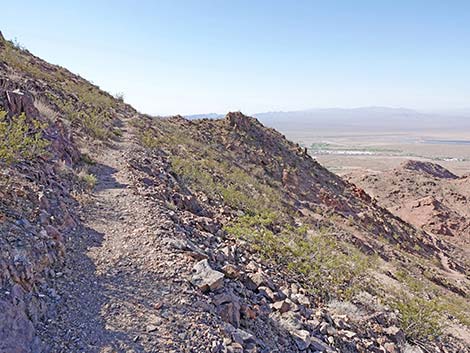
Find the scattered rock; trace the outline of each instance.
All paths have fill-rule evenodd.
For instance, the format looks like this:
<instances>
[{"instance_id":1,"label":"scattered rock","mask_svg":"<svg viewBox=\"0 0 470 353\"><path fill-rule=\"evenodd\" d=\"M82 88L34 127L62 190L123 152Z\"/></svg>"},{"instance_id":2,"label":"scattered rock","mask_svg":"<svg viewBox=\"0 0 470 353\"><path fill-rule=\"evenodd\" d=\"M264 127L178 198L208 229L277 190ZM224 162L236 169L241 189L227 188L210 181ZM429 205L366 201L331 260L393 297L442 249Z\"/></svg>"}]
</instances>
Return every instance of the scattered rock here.
<instances>
[{"instance_id":1,"label":"scattered rock","mask_svg":"<svg viewBox=\"0 0 470 353\"><path fill-rule=\"evenodd\" d=\"M241 329L236 329L232 334L232 338L234 342L244 345L251 343L255 343L256 341L255 337L250 333Z\"/></svg>"},{"instance_id":2,"label":"scattered rock","mask_svg":"<svg viewBox=\"0 0 470 353\"><path fill-rule=\"evenodd\" d=\"M207 259L204 259L194 265L193 270L194 273L191 280L191 283L199 288L201 291L206 292L210 290L214 291L223 287L224 274L218 271L212 269Z\"/></svg>"},{"instance_id":3,"label":"scattered rock","mask_svg":"<svg viewBox=\"0 0 470 353\"><path fill-rule=\"evenodd\" d=\"M291 309L291 305L285 300L281 301L279 301L272 304L272 308L275 310L279 311L282 314L289 311Z\"/></svg>"},{"instance_id":4,"label":"scattered rock","mask_svg":"<svg viewBox=\"0 0 470 353\"><path fill-rule=\"evenodd\" d=\"M309 331L303 330L297 330L299 331L295 331L292 335L295 342L298 348L303 351L307 349L310 345L311 344L310 335Z\"/></svg>"},{"instance_id":5,"label":"scattered rock","mask_svg":"<svg viewBox=\"0 0 470 353\"><path fill-rule=\"evenodd\" d=\"M234 279L238 279L240 276L240 272L236 266L231 264L227 264L222 268L222 272L224 273L227 278Z\"/></svg>"}]
</instances>

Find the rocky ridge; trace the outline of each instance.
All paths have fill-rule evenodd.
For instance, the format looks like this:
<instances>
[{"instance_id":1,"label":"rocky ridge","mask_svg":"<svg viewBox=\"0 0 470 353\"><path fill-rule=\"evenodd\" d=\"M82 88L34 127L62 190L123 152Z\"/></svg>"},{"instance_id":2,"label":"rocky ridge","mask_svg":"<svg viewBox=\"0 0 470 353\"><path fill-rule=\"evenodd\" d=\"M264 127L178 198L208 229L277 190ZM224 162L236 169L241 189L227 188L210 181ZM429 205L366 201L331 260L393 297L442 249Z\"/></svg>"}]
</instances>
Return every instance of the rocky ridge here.
<instances>
[{"instance_id":1,"label":"rocky ridge","mask_svg":"<svg viewBox=\"0 0 470 353\"><path fill-rule=\"evenodd\" d=\"M0 35L0 106L12 117L25 112L29 118L48 122L42 136L49 141L48 152L35 160L23 160L5 167L6 187L1 190L0 213L2 290L1 295L0 351L11 352L379 352L467 351L462 341L441 336L431 340L411 339L403 329L403 316L364 288L349 299L331 292L328 302L314 288L329 282L326 275L315 284L285 264L268 257L247 238L233 233L240 221L257 219L275 211L276 218L266 226L258 224L252 230L283 237L287 234L307 240L325 228L335 245L333 253L324 258L341 257L341 252L353 245L367 256L375 254L380 257L380 267L392 259L406 265L414 258L429 262L441 254L441 248L427 232L419 231L381 207L363 190L330 173L312 159L298 146L289 142L278 133L239 113L230 113L223 120L189 122L182 118L160 119L146 117L66 70L48 64L6 41ZM458 274L466 271L465 264L449 262ZM394 269L387 275L378 270L376 274L391 280L399 273ZM452 283L443 282L438 289L447 293ZM97 181L87 188L83 181L93 181L92 175ZM308 226L308 232L298 230L302 225ZM341 284L352 287L353 279Z\"/></svg>"},{"instance_id":2,"label":"rocky ridge","mask_svg":"<svg viewBox=\"0 0 470 353\"><path fill-rule=\"evenodd\" d=\"M443 237L443 239L449 239L454 236L453 243L468 243L470 228L468 206L470 198L470 191L467 178L457 176L441 166L428 162L408 161L399 167L379 175L351 176L351 180L367 189L370 193L376 197L379 203L412 224L429 232Z\"/></svg>"}]
</instances>

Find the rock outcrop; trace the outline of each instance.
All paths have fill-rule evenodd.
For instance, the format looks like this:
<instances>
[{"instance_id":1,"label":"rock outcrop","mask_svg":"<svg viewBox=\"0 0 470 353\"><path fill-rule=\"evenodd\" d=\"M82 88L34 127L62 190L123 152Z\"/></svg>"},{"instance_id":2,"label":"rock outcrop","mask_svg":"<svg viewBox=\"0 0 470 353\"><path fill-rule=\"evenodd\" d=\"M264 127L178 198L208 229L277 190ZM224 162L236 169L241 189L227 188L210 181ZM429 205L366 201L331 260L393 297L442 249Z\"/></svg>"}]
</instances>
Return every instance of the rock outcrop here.
<instances>
[{"instance_id":1,"label":"rock outcrop","mask_svg":"<svg viewBox=\"0 0 470 353\"><path fill-rule=\"evenodd\" d=\"M333 174L310 157L303 148L240 112L226 114L225 119L189 121L179 116L167 119L151 118L137 113L133 108L63 68L54 66L5 41L0 33L0 108L8 113L7 120L24 113L29 127L41 121L40 137L48 141L47 151L34 158L20 158L12 163L1 160L0 197L0 352L211 352L215 353L296 352L408 352L412 341L433 352L466 351L463 342L449 334L413 340L400 312L380 301L401 301L394 291L412 290L406 281L413 280L435 286L432 295L455 298L457 304L466 303L465 261L448 258L452 246L425 230L418 230L385 208L382 200L373 198L365 191ZM410 164L406 170L456 183L463 182L435 166ZM409 208L430 208L434 214L448 214L448 205L436 199L421 199ZM442 277L435 260L453 273L452 281ZM457 322L447 313L441 320ZM464 204L463 195L453 195Z\"/></svg>"},{"instance_id":2,"label":"rock outcrop","mask_svg":"<svg viewBox=\"0 0 470 353\"><path fill-rule=\"evenodd\" d=\"M444 179L457 179L458 177L454 174L448 170L441 166L435 163L418 161L413 160L405 161L401 167L402 169L423 173L428 175L432 177Z\"/></svg>"}]
</instances>

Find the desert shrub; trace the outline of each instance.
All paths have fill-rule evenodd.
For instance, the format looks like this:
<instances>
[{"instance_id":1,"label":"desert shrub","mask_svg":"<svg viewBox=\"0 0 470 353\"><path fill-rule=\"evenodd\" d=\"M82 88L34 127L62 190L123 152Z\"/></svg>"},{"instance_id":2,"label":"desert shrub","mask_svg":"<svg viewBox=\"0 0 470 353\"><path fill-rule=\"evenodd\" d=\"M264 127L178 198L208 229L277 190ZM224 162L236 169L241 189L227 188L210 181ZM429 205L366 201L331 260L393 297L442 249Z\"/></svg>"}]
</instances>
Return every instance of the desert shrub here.
<instances>
[{"instance_id":1,"label":"desert shrub","mask_svg":"<svg viewBox=\"0 0 470 353\"><path fill-rule=\"evenodd\" d=\"M96 162L92 157L85 153L82 153L80 157L80 160L84 163L90 165L95 165L96 163Z\"/></svg>"},{"instance_id":2,"label":"desert shrub","mask_svg":"<svg viewBox=\"0 0 470 353\"><path fill-rule=\"evenodd\" d=\"M361 309L350 301L344 301L333 299L328 303L328 307L331 312L337 315L345 315L355 321L358 321L363 318L367 315L365 311ZM353 297L356 299L357 296ZM365 292L360 292L359 294Z\"/></svg>"},{"instance_id":3,"label":"desert shrub","mask_svg":"<svg viewBox=\"0 0 470 353\"><path fill-rule=\"evenodd\" d=\"M188 155L185 158L177 156L171 156L171 162L172 170L186 183L198 190L213 198L219 198L226 204L235 209L242 210L252 215L269 212L281 213L280 211L283 207L279 191L261 182L243 169L215 159L210 152L205 152L210 158L196 159Z\"/></svg>"},{"instance_id":4,"label":"desert shrub","mask_svg":"<svg viewBox=\"0 0 470 353\"><path fill-rule=\"evenodd\" d=\"M79 125L87 135L95 139L103 140L107 140L110 136L111 132L110 131L105 124L109 117L107 111L100 111L99 109L75 110L74 106L69 103L64 103L61 108L65 113L67 120Z\"/></svg>"},{"instance_id":5,"label":"desert shrub","mask_svg":"<svg viewBox=\"0 0 470 353\"><path fill-rule=\"evenodd\" d=\"M6 112L0 111L0 160L9 164L23 160L30 160L44 154L49 143L43 138L42 131L45 127L44 124L36 120L27 121L25 113L8 119Z\"/></svg>"},{"instance_id":6,"label":"desert shrub","mask_svg":"<svg viewBox=\"0 0 470 353\"><path fill-rule=\"evenodd\" d=\"M190 160L176 156L172 156L170 161L173 172L180 176L185 183L193 184L197 189L201 189L206 192L210 196L214 196L216 192L217 186L213 179L211 174L199 166L196 161Z\"/></svg>"},{"instance_id":7,"label":"desert shrub","mask_svg":"<svg viewBox=\"0 0 470 353\"><path fill-rule=\"evenodd\" d=\"M109 136L109 131L104 125L105 113L91 112L93 113L84 114L82 121L83 126L86 132L93 137L102 140L106 140Z\"/></svg>"},{"instance_id":8,"label":"desert shrub","mask_svg":"<svg viewBox=\"0 0 470 353\"><path fill-rule=\"evenodd\" d=\"M156 148L161 145L161 143L157 137L155 137L154 133L150 130L146 130L139 134L139 140L142 146L146 148L151 150Z\"/></svg>"},{"instance_id":9,"label":"desert shrub","mask_svg":"<svg viewBox=\"0 0 470 353\"><path fill-rule=\"evenodd\" d=\"M34 105L39 112L41 116L42 117L47 119L50 121L54 121L56 120L58 116L58 112L54 110L51 106L42 100L37 99L34 101Z\"/></svg>"},{"instance_id":10,"label":"desert shrub","mask_svg":"<svg viewBox=\"0 0 470 353\"><path fill-rule=\"evenodd\" d=\"M407 293L403 293L400 295L395 296L393 305L399 312L400 320L400 324L408 340L431 340L439 336L442 331L442 307L438 300L439 299L424 299L416 296L412 296Z\"/></svg>"},{"instance_id":11,"label":"desert shrub","mask_svg":"<svg viewBox=\"0 0 470 353\"><path fill-rule=\"evenodd\" d=\"M116 93L114 97L116 97L114 98L121 102L124 102L124 93L120 92Z\"/></svg>"},{"instance_id":12,"label":"desert shrub","mask_svg":"<svg viewBox=\"0 0 470 353\"><path fill-rule=\"evenodd\" d=\"M432 282L430 279L426 278L426 272L424 272L422 277L417 273L412 274L409 270L401 269L395 272L396 277L407 289L407 293L412 296L415 302L429 301L426 299L419 299L431 297L436 298L431 301L433 313L442 319L439 325L440 330L446 326L445 317L450 316L455 318L463 325L470 326L470 309L467 304L467 299L455 293L448 292L441 287ZM408 305L412 308L408 308L406 304L410 299L401 293L394 293L394 298L401 298L400 302L405 304L397 305L397 301L391 300L391 305L397 306L399 311L406 310L411 311L413 308L413 302ZM437 318L432 319L437 321Z\"/></svg>"},{"instance_id":13,"label":"desert shrub","mask_svg":"<svg viewBox=\"0 0 470 353\"><path fill-rule=\"evenodd\" d=\"M123 135L123 133L121 129L117 128L113 128L111 131L114 136L118 137L122 137Z\"/></svg>"},{"instance_id":14,"label":"desert shrub","mask_svg":"<svg viewBox=\"0 0 470 353\"><path fill-rule=\"evenodd\" d=\"M300 278L308 287L311 292L325 300L333 298L348 298L360 288L360 282L364 277L367 269L370 265L370 259L352 246L341 243L332 234L313 234L307 231L307 226L276 225L277 215L273 213L267 213L253 216L248 215L240 217L225 227L227 232L248 242L252 248L264 258L284 268Z\"/></svg>"},{"instance_id":15,"label":"desert shrub","mask_svg":"<svg viewBox=\"0 0 470 353\"><path fill-rule=\"evenodd\" d=\"M84 170L82 170L78 175L78 176L80 180L84 185L87 189L91 190L96 186L97 180L96 176Z\"/></svg>"}]
</instances>

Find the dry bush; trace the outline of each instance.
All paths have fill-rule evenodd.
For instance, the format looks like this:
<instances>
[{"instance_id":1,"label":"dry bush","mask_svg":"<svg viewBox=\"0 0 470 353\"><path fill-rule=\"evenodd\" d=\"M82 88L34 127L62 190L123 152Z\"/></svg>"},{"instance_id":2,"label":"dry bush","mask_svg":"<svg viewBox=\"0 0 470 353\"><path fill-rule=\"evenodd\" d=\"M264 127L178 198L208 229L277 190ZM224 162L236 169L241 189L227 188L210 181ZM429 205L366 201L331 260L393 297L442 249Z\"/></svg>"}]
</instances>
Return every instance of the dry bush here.
<instances>
[{"instance_id":1,"label":"dry bush","mask_svg":"<svg viewBox=\"0 0 470 353\"><path fill-rule=\"evenodd\" d=\"M38 99L34 101L34 105L39 112L42 117L46 118L50 121L56 121L58 117L59 113L52 108L52 107L42 100Z\"/></svg>"}]
</instances>

